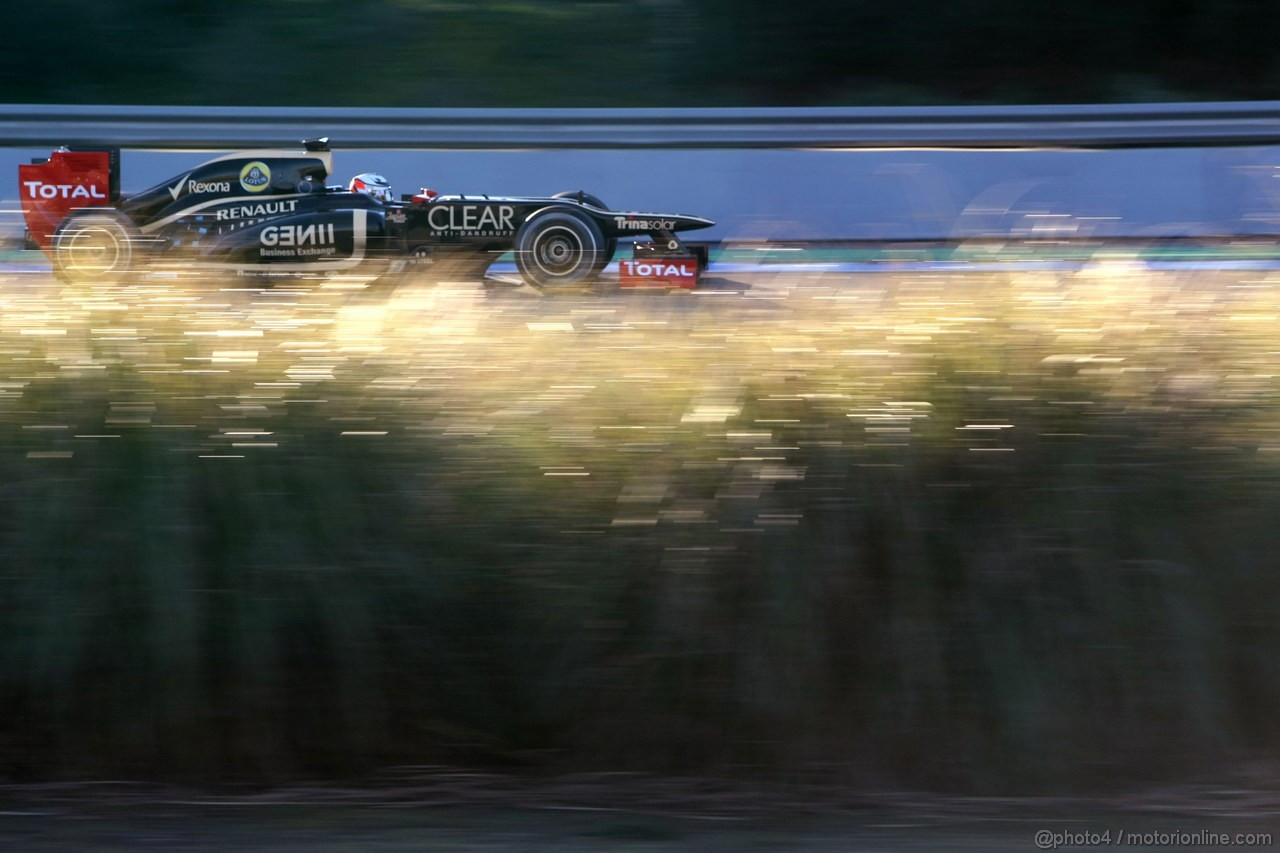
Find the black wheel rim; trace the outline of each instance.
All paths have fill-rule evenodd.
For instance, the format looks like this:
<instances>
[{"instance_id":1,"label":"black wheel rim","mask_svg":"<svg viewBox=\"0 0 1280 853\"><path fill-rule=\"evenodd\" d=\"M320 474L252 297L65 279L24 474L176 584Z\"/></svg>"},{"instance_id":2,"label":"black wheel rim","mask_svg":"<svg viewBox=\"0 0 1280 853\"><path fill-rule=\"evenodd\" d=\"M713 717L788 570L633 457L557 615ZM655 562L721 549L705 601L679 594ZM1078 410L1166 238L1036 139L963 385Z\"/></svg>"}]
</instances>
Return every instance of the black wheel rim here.
<instances>
[{"instance_id":1,"label":"black wheel rim","mask_svg":"<svg viewBox=\"0 0 1280 853\"><path fill-rule=\"evenodd\" d=\"M542 231L535 240L532 249L533 260L541 273L554 277L562 277L570 275L582 266L584 251L583 240L575 230L566 226L552 226Z\"/></svg>"},{"instance_id":2,"label":"black wheel rim","mask_svg":"<svg viewBox=\"0 0 1280 853\"><path fill-rule=\"evenodd\" d=\"M109 274L119 267L127 249L121 242L121 236L111 229L99 226L87 226L68 233L59 241L58 250L62 267L68 272L78 276L95 277Z\"/></svg>"}]
</instances>

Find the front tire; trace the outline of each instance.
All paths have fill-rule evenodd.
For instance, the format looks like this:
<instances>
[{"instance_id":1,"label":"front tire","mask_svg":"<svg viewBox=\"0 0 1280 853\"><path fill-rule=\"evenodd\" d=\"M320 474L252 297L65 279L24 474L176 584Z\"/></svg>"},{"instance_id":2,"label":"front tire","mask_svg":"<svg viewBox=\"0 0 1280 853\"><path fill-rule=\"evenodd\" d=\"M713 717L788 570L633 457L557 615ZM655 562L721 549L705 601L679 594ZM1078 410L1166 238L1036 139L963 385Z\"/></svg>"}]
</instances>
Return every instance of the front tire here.
<instances>
[{"instance_id":1,"label":"front tire","mask_svg":"<svg viewBox=\"0 0 1280 853\"><path fill-rule=\"evenodd\" d=\"M599 227L591 219L572 211L554 208L546 208L531 215L516 233L514 245L517 268L527 283L538 288L572 287L591 282L608 261L607 245Z\"/></svg>"},{"instance_id":2,"label":"front tire","mask_svg":"<svg viewBox=\"0 0 1280 853\"><path fill-rule=\"evenodd\" d=\"M610 208L598 197L581 190L558 193L551 197L559 199L564 198L575 200L579 202L606 211ZM604 269L612 260L617 250L618 242L616 238L607 238L605 242L605 249L598 263L597 273Z\"/></svg>"},{"instance_id":3,"label":"front tire","mask_svg":"<svg viewBox=\"0 0 1280 853\"><path fill-rule=\"evenodd\" d=\"M53 236L51 253L55 275L69 283L116 283L137 266L141 253L138 231L128 220L118 214L93 212L72 215L63 221Z\"/></svg>"}]
</instances>

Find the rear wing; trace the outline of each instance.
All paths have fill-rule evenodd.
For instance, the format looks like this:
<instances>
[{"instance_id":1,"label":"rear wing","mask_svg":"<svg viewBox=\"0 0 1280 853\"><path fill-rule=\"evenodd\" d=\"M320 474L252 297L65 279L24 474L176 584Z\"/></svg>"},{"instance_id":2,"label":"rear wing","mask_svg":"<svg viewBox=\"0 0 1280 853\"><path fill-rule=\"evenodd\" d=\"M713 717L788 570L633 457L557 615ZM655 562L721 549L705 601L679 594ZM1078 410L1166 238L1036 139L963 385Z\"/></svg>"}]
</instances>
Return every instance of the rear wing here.
<instances>
[{"instance_id":1,"label":"rear wing","mask_svg":"<svg viewBox=\"0 0 1280 853\"><path fill-rule=\"evenodd\" d=\"M114 204L119 198L119 148L104 148L92 150L73 150L60 147L47 158L36 159L30 164L19 165L19 193L30 240L43 249L50 249L53 235L66 216L76 209Z\"/></svg>"}]
</instances>

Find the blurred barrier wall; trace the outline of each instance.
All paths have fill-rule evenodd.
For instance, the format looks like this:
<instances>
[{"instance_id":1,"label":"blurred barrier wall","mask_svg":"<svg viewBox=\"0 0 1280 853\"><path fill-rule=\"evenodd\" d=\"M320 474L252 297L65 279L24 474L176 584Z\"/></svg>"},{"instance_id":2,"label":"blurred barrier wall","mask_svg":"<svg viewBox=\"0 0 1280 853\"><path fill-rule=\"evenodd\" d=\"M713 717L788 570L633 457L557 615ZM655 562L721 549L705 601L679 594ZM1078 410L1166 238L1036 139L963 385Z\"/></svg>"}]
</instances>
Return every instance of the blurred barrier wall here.
<instances>
[{"instance_id":1,"label":"blurred barrier wall","mask_svg":"<svg viewBox=\"0 0 1280 853\"><path fill-rule=\"evenodd\" d=\"M128 192L156 185L206 158L209 150L296 144L298 138L328 135L334 142L338 183L361 171L380 170L403 192L425 185L450 194L543 194L585 188L618 209L694 212L717 220L717 227L698 236L714 240L958 240L982 238L1044 239L1280 235L1280 102L1243 103L1020 107L644 110L473 110L0 106L0 191L3 232L18 233L16 165L57 145L117 144L125 147L121 188Z\"/></svg>"},{"instance_id":2,"label":"blurred barrier wall","mask_svg":"<svg viewBox=\"0 0 1280 853\"><path fill-rule=\"evenodd\" d=\"M224 147L288 143L305 136L331 135L348 147L595 148L955 147L970 148L1068 146L1230 145L1280 143L1280 102L1233 102L1223 103L979 107L628 109L464 109L165 107L0 105L0 145L54 145L77 141L110 141L125 146L156 148Z\"/></svg>"}]
</instances>

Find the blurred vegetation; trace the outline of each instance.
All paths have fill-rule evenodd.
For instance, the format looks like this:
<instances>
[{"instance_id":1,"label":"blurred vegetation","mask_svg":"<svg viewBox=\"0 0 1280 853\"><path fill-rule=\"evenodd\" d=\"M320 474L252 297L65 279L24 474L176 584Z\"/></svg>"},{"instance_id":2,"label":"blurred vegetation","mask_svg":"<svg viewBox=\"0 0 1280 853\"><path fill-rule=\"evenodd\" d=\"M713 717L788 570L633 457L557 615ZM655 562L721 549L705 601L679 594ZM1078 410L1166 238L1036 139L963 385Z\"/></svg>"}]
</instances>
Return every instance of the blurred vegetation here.
<instances>
[{"instance_id":1,"label":"blurred vegetation","mask_svg":"<svg viewBox=\"0 0 1280 853\"><path fill-rule=\"evenodd\" d=\"M91 777L275 782L424 762L568 770L632 770L984 791L1058 790L1181 777L1280 752L1280 581L1272 548L1280 491L1274 327L1280 284L1275 273L1213 277L1147 273L1119 265L1079 273L889 276L829 288L821 280L740 297L649 296L531 299L442 285L355 302L321 286L261 293L152 284L39 298L25 289L10 299L0 342L0 778Z\"/></svg>"},{"instance_id":2,"label":"blurred vegetation","mask_svg":"<svg viewBox=\"0 0 1280 853\"><path fill-rule=\"evenodd\" d=\"M0 58L0 102L155 104L455 107L805 105L859 105L1280 99L1280 18L1267 0L1118 0L1107 3L1030 4L1013 0L918 0L908 3L819 0L800 4L758 0L472 0L382 0L356 4L334 0L229 0L216 4L146 0L52 0L0 6L0 27L16 36Z\"/></svg>"}]
</instances>

